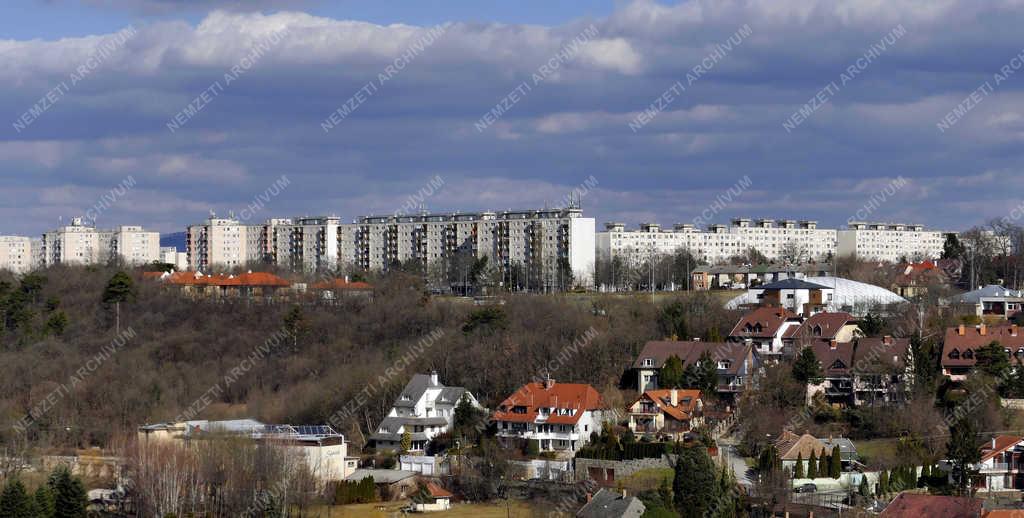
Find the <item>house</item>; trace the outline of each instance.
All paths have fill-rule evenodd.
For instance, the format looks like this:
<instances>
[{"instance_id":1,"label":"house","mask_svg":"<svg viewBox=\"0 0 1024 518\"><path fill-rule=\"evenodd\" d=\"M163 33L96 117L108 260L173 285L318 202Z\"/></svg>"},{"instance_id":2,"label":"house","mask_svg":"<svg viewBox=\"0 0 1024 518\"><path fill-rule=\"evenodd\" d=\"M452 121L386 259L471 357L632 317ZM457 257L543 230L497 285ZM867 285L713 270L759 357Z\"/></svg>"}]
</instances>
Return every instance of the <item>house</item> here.
<instances>
[{"instance_id":1,"label":"house","mask_svg":"<svg viewBox=\"0 0 1024 518\"><path fill-rule=\"evenodd\" d=\"M647 509L639 498L627 496L625 490L619 492L603 488L588 498L587 503L577 512L576 516L582 518L640 518Z\"/></svg>"},{"instance_id":2,"label":"house","mask_svg":"<svg viewBox=\"0 0 1024 518\"><path fill-rule=\"evenodd\" d=\"M859 463L859 457L854 444L849 438L840 437L838 438L828 437L830 438L818 438L830 453L833 448L838 447L840 451L841 464L844 471L856 463Z\"/></svg>"},{"instance_id":3,"label":"house","mask_svg":"<svg viewBox=\"0 0 1024 518\"><path fill-rule=\"evenodd\" d=\"M401 470L387 469L360 468L351 473L345 480L349 482L358 482L368 477L373 479L378 495L382 501L389 501L405 499L415 494L419 488L416 477L416 473Z\"/></svg>"},{"instance_id":4,"label":"house","mask_svg":"<svg viewBox=\"0 0 1024 518\"><path fill-rule=\"evenodd\" d=\"M935 495L916 493L902 492L878 515L878 518L894 518L917 517L940 518L982 518L982 500L974 498Z\"/></svg>"},{"instance_id":5,"label":"house","mask_svg":"<svg viewBox=\"0 0 1024 518\"><path fill-rule=\"evenodd\" d=\"M647 390L633 403L628 407L629 419L628 427L634 434L649 437L666 437L680 441L685 433L703 424L701 392L697 390L663 389Z\"/></svg>"},{"instance_id":6,"label":"house","mask_svg":"<svg viewBox=\"0 0 1024 518\"><path fill-rule=\"evenodd\" d=\"M891 291L907 299L917 298L927 294L930 287L950 284L951 278L947 269L942 267L938 261L927 261L896 265L897 271L890 286Z\"/></svg>"},{"instance_id":7,"label":"house","mask_svg":"<svg viewBox=\"0 0 1024 518\"><path fill-rule=\"evenodd\" d=\"M648 341L631 367L636 375L638 390L642 392L659 388L658 375L666 360L673 355L679 357L684 366L697 364L702 356L706 353L715 361L718 373L718 382L717 395L731 401L737 393L742 392L751 380L757 366L756 357L751 344L727 342L678 341Z\"/></svg>"},{"instance_id":8,"label":"house","mask_svg":"<svg viewBox=\"0 0 1024 518\"><path fill-rule=\"evenodd\" d=\"M694 269L691 274L692 286L694 290L728 289L745 289L791 278L801 279L808 275L826 275L833 270L831 265L823 263L811 263L800 265L774 264L701 266Z\"/></svg>"},{"instance_id":9,"label":"house","mask_svg":"<svg viewBox=\"0 0 1024 518\"><path fill-rule=\"evenodd\" d=\"M413 496L410 511L418 512L446 511L451 509L451 500L454 495L437 484L433 482L427 481L420 489L419 493Z\"/></svg>"},{"instance_id":10,"label":"house","mask_svg":"<svg viewBox=\"0 0 1024 518\"><path fill-rule=\"evenodd\" d=\"M981 446L981 460L974 467L978 472L978 478L974 485L975 490L979 492L1020 491L1024 490L1024 437L1009 435L997 435Z\"/></svg>"},{"instance_id":11,"label":"house","mask_svg":"<svg viewBox=\"0 0 1024 518\"><path fill-rule=\"evenodd\" d=\"M311 289L318 293L318 298L325 300L325 301L336 300L348 297L366 297L372 295L373 291L373 287L368 283L361 281L350 281L348 275L343 278L337 278L315 283L311 285Z\"/></svg>"},{"instance_id":12,"label":"house","mask_svg":"<svg viewBox=\"0 0 1024 518\"><path fill-rule=\"evenodd\" d=\"M850 342L865 335L859 328L856 319L849 312L819 312L807 318L798 326L792 326L787 328L782 337L784 347L794 355L803 348L817 343L842 342Z\"/></svg>"},{"instance_id":13,"label":"house","mask_svg":"<svg viewBox=\"0 0 1024 518\"><path fill-rule=\"evenodd\" d=\"M729 334L727 340L731 342L743 342L752 344L761 360L770 359L777 360L783 355L783 336L787 330L801 326L802 320L798 315L789 309L778 307L759 307L745 314L737 323Z\"/></svg>"},{"instance_id":14,"label":"house","mask_svg":"<svg viewBox=\"0 0 1024 518\"><path fill-rule=\"evenodd\" d=\"M989 326L985 324L974 326L961 325L949 328L945 332L941 362L943 375L954 381L964 381L976 363L975 354L977 350L993 342L998 342L1009 355L1011 363L1021 364L1024 360L1024 335L1016 324L1003 323L999 325Z\"/></svg>"},{"instance_id":15,"label":"house","mask_svg":"<svg viewBox=\"0 0 1024 518\"><path fill-rule=\"evenodd\" d=\"M375 448L387 451L395 451L401 448L402 437L407 431L410 435L411 443L410 452L423 452L428 442L436 436L449 430L454 421L454 409L464 397L475 407L482 409L472 393L462 387L449 387L440 383L436 371L429 375L417 374L412 377L395 401L393 406L370 438Z\"/></svg>"},{"instance_id":16,"label":"house","mask_svg":"<svg viewBox=\"0 0 1024 518\"><path fill-rule=\"evenodd\" d=\"M798 459L805 463L803 468L807 469L807 461L813 453L816 458L820 458L823 452L831 456L831 448L820 440L809 434L798 435L786 429L775 442L775 447L780 459L782 468L794 473Z\"/></svg>"},{"instance_id":17,"label":"house","mask_svg":"<svg viewBox=\"0 0 1024 518\"><path fill-rule=\"evenodd\" d=\"M247 438L263 444L274 445L299 454L306 462L313 476L320 482L341 481L357 469L358 457L348 457L348 444L343 436L328 425L301 426L265 424L252 419L238 419L219 421L197 420L154 424L138 427L139 444L154 442L169 442L187 446L196 441L228 436Z\"/></svg>"},{"instance_id":18,"label":"house","mask_svg":"<svg viewBox=\"0 0 1024 518\"><path fill-rule=\"evenodd\" d=\"M1024 310L1024 291L1008 289L999 285L988 285L981 288L962 294L954 299L953 304L963 311L965 310L979 317L989 317L1001 319L1009 319Z\"/></svg>"},{"instance_id":19,"label":"house","mask_svg":"<svg viewBox=\"0 0 1024 518\"><path fill-rule=\"evenodd\" d=\"M592 433L600 433L608 409L599 393L590 384L558 383L551 378L540 382L528 383L502 402L493 414L499 439L505 447L516 446L523 440L537 440L541 452L573 453L589 441Z\"/></svg>"},{"instance_id":20,"label":"house","mask_svg":"<svg viewBox=\"0 0 1024 518\"><path fill-rule=\"evenodd\" d=\"M834 288L800 279L790 278L748 289L748 293L756 300L758 305L782 307L804 316L809 316L815 313L826 310L833 302Z\"/></svg>"},{"instance_id":21,"label":"house","mask_svg":"<svg viewBox=\"0 0 1024 518\"><path fill-rule=\"evenodd\" d=\"M276 275L265 272L255 272L249 271L239 275L227 274L204 275L200 272L183 271L175 272L161 278L167 284L181 288L182 292L191 296L214 297L238 297L247 298L272 297L287 291L291 285L288 281Z\"/></svg>"},{"instance_id":22,"label":"house","mask_svg":"<svg viewBox=\"0 0 1024 518\"><path fill-rule=\"evenodd\" d=\"M819 383L808 388L812 391L817 390L823 392L828 403L838 407L857 406L867 404L903 402L913 374L913 360L910 350L909 339L885 336L878 338L859 338L852 342L815 342L812 346L816 357L821 365L823 378Z\"/></svg>"}]
</instances>

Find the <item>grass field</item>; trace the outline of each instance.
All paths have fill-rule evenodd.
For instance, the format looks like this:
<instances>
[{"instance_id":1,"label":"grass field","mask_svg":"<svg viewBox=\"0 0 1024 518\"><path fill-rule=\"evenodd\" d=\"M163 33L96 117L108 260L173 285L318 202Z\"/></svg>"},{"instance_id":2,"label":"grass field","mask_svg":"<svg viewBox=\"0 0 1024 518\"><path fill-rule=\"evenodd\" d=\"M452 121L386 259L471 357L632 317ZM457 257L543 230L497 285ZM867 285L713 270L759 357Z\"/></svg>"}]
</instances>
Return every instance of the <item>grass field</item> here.
<instances>
[{"instance_id":1,"label":"grass field","mask_svg":"<svg viewBox=\"0 0 1024 518\"><path fill-rule=\"evenodd\" d=\"M527 502L512 501L507 508L504 502L467 504L461 503L454 504L451 510L444 512L434 512L422 514L410 514L410 516L455 517L473 518L477 517L486 518L531 518L537 516L547 516L548 509L537 507L531 507ZM400 515L407 502L389 502L383 503L325 507L308 514L309 518L389 518Z\"/></svg>"},{"instance_id":2,"label":"grass field","mask_svg":"<svg viewBox=\"0 0 1024 518\"><path fill-rule=\"evenodd\" d=\"M898 440L889 438L878 439L859 441L854 442L860 461L870 466L875 462L885 459L895 458Z\"/></svg>"}]
</instances>

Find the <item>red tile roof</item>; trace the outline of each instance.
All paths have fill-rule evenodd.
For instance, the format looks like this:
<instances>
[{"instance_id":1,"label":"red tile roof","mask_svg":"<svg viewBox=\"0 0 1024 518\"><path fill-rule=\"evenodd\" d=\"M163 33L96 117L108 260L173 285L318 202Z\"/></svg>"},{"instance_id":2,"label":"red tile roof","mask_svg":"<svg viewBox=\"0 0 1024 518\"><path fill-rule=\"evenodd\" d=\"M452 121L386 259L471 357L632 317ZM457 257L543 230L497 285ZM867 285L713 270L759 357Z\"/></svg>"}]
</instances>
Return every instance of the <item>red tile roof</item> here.
<instances>
[{"instance_id":1,"label":"red tile roof","mask_svg":"<svg viewBox=\"0 0 1024 518\"><path fill-rule=\"evenodd\" d=\"M816 342L810 346L813 347L814 353L822 367L822 371L825 376L840 376L848 374L853 364L854 348L854 342L848 342L832 343L828 342Z\"/></svg>"},{"instance_id":2,"label":"red tile roof","mask_svg":"<svg viewBox=\"0 0 1024 518\"><path fill-rule=\"evenodd\" d=\"M781 326L788 320L798 318L797 314L786 308L776 307L760 307L743 316L730 332L729 336L742 338L751 337L773 337Z\"/></svg>"},{"instance_id":3,"label":"red tile roof","mask_svg":"<svg viewBox=\"0 0 1024 518\"><path fill-rule=\"evenodd\" d=\"M450 498L454 495L440 486L433 482L427 482L426 487L427 491L431 497L436 498Z\"/></svg>"},{"instance_id":4,"label":"red tile roof","mask_svg":"<svg viewBox=\"0 0 1024 518\"><path fill-rule=\"evenodd\" d=\"M845 325L855 323L855 319L851 314L844 312L821 312L813 315L806 320L799 326L790 327L786 332L782 338L807 337L816 339L829 340L834 339L839 332ZM816 333L816 328L820 328L820 335Z\"/></svg>"},{"instance_id":5,"label":"red tile roof","mask_svg":"<svg viewBox=\"0 0 1024 518\"><path fill-rule=\"evenodd\" d=\"M289 282L279 276L265 272L250 272L237 275L218 274L214 275L205 275L195 272L176 272L167 277L167 282L176 285L213 286L287 287L291 286Z\"/></svg>"},{"instance_id":6,"label":"red tile roof","mask_svg":"<svg viewBox=\"0 0 1024 518\"><path fill-rule=\"evenodd\" d=\"M686 421L690 420L694 412L698 410L701 397L701 392L698 390L686 389L677 389L677 406L671 406L671 389L646 390L630 407L644 399L652 401L662 411L678 421Z\"/></svg>"},{"instance_id":7,"label":"red tile roof","mask_svg":"<svg viewBox=\"0 0 1024 518\"><path fill-rule=\"evenodd\" d=\"M932 518L980 518L982 514L982 500L974 498L908 493L904 492L898 495L878 516L882 518L925 517Z\"/></svg>"},{"instance_id":8,"label":"red tile roof","mask_svg":"<svg viewBox=\"0 0 1024 518\"><path fill-rule=\"evenodd\" d=\"M1008 323L992 326L963 326L963 335L960 334L961 327L955 327L947 328L944 339L941 363L943 367L969 367L975 365L974 352L995 340L1005 348L1009 348L1011 360L1015 359L1019 362L1024 362L1021 356L1017 354L1018 349L1024 347L1024 333L1018 326ZM964 353L968 350L972 351L969 358L964 358ZM951 357L955 350L957 358Z\"/></svg>"},{"instance_id":9,"label":"red tile roof","mask_svg":"<svg viewBox=\"0 0 1024 518\"><path fill-rule=\"evenodd\" d=\"M999 435L994 438L994 448L993 441L989 441L982 445L981 450L982 455L981 458L982 461L987 460L1007 450L1024 441L1024 437L1019 436Z\"/></svg>"},{"instance_id":10,"label":"red tile roof","mask_svg":"<svg viewBox=\"0 0 1024 518\"><path fill-rule=\"evenodd\" d=\"M568 383L555 382L549 389L543 383L533 382L525 385L500 404L493 418L498 421L527 422L535 422L539 414L539 408L573 409L577 411L572 415L563 415L549 414L545 422L553 424L577 424L584 411L605 409L607 407L597 390L588 384ZM525 413L516 413L512 411L514 407L525 407Z\"/></svg>"},{"instance_id":11,"label":"red tile roof","mask_svg":"<svg viewBox=\"0 0 1024 518\"><path fill-rule=\"evenodd\" d=\"M325 290L371 290L374 288L369 283L358 281L347 281L344 279L336 278L330 280L316 283L311 286L312 289Z\"/></svg>"},{"instance_id":12,"label":"red tile roof","mask_svg":"<svg viewBox=\"0 0 1024 518\"><path fill-rule=\"evenodd\" d=\"M161 271L147 271L142 274L143 279L160 279L165 272Z\"/></svg>"}]
</instances>

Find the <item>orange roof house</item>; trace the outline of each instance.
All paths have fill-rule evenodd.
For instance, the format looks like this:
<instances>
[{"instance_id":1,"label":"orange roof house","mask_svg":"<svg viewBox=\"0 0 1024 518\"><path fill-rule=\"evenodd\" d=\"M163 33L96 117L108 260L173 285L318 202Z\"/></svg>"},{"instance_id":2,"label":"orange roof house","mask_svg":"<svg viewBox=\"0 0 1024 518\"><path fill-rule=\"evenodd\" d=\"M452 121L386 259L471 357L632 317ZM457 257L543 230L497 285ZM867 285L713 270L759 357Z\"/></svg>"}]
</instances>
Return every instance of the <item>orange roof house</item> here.
<instances>
[{"instance_id":1,"label":"orange roof house","mask_svg":"<svg viewBox=\"0 0 1024 518\"><path fill-rule=\"evenodd\" d=\"M198 295L215 296L233 295L246 296L267 296L272 295L282 289L290 288L290 282L276 275L265 272L247 272L239 275L225 274L205 275L200 272L187 272L175 272L164 278L166 282L171 285L181 286L184 291Z\"/></svg>"},{"instance_id":2,"label":"orange roof house","mask_svg":"<svg viewBox=\"0 0 1024 518\"><path fill-rule=\"evenodd\" d=\"M700 390L662 389L646 390L628 409L630 418L628 426L635 434L651 436L666 436L680 440L685 433L703 423L703 404Z\"/></svg>"},{"instance_id":3,"label":"orange roof house","mask_svg":"<svg viewBox=\"0 0 1024 518\"><path fill-rule=\"evenodd\" d=\"M598 392L590 384L567 383L557 383L552 378L541 382L532 382L525 385L503 401L493 415L499 438L507 447L517 440L539 440L540 451L573 452L589 441L591 433L600 431L607 406Z\"/></svg>"},{"instance_id":4,"label":"orange roof house","mask_svg":"<svg viewBox=\"0 0 1024 518\"><path fill-rule=\"evenodd\" d=\"M320 292L319 296L326 300L336 299L345 296L360 296L372 294L373 288L371 284L361 281L351 281L347 276L343 278L336 278L311 284L311 289L315 290Z\"/></svg>"}]
</instances>

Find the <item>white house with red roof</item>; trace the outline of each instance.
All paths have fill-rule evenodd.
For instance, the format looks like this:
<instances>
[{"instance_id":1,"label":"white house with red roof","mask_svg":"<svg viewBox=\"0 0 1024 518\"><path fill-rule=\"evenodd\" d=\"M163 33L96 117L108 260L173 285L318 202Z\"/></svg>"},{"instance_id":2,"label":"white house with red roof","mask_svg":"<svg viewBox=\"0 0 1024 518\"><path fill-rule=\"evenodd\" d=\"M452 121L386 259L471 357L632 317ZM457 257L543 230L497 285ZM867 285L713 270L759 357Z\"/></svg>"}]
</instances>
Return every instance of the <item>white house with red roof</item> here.
<instances>
[{"instance_id":1,"label":"white house with red roof","mask_svg":"<svg viewBox=\"0 0 1024 518\"><path fill-rule=\"evenodd\" d=\"M537 440L541 451L573 453L589 441L592 432L600 433L608 408L599 393L590 384L566 383L557 383L552 379L547 379L542 382L530 382L500 403L493 415L499 439L507 447L520 440Z\"/></svg>"},{"instance_id":2,"label":"white house with red roof","mask_svg":"<svg viewBox=\"0 0 1024 518\"><path fill-rule=\"evenodd\" d=\"M981 446L981 461L975 465L979 475L979 481L975 483L975 489L980 492L1017 491L1024 489L1024 437L1007 435L997 435Z\"/></svg>"},{"instance_id":3,"label":"white house with red roof","mask_svg":"<svg viewBox=\"0 0 1024 518\"><path fill-rule=\"evenodd\" d=\"M659 389L646 391L628 407L629 418L628 427L635 434L649 437L666 436L676 439L682 439L685 434L703 423L703 404L700 391L689 389Z\"/></svg>"},{"instance_id":4,"label":"white house with red roof","mask_svg":"<svg viewBox=\"0 0 1024 518\"><path fill-rule=\"evenodd\" d=\"M733 328L728 337L728 341L750 343L762 359L779 359L783 353L783 336L788 330L797 328L802 324L802 318L791 310L781 307L766 307L756 308L744 315Z\"/></svg>"}]
</instances>

